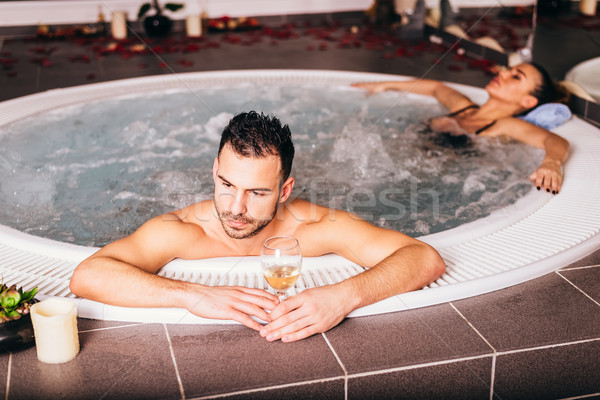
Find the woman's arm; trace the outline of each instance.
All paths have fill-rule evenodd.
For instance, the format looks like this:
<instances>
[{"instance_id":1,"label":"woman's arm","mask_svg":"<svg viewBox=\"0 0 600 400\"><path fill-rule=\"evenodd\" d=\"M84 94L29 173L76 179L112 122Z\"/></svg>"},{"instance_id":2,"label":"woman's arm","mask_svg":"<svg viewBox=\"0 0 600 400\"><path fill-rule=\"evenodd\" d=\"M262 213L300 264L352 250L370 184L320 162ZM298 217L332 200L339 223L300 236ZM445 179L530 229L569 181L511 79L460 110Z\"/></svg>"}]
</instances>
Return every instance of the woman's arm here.
<instances>
[{"instance_id":1,"label":"woman's arm","mask_svg":"<svg viewBox=\"0 0 600 400\"><path fill-rule=\"evenodd\" d=\"M474 103L467 97L458 91L447 86L441 82L433 80L422 79L418 80L396 81L372 82L356 83L351 86L369 90L372 93L377 93L389 90L402 91L434 97L443 105L447 107L452 112L458 110Z\"/></svg>"},{"instance_id":2,"label":"woman's arm","mask_svg":"<svg viewBox=\"0 0 600 400\"><path fill-rule=\"evenodd\" d=\"M531 174L530 179L536 186L538 190L543 189L554 194L558 193L562 184L562 164L566 159L569 147L569 142L565 139L547 130L517 118L511 117L498 120L496 124L485 131L485 136L496 136L505 135L522 142L545 150L545 155L539 167Z\"/></svg>"}]
</instances>

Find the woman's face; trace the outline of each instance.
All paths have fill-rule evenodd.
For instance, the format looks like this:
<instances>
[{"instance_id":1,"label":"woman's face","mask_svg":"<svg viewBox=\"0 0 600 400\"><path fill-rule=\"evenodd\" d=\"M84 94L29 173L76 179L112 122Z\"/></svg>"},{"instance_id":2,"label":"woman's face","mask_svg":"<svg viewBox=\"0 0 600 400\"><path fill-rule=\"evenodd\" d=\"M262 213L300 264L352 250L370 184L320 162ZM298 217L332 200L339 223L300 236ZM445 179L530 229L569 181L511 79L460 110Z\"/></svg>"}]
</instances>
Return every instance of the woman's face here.
<instances>
[{"instance_id":1,"label":"woman's face","mask_svg":"<svg viewBox=\"0 0 600 400\"><path fill-rule=\"evenodd\" d=\"M535 89L541 85L542 81L541 75L535 67L529 64L521 64L514 67L501 71L496 77L494 77L486 87L486 89L490 96L509 102L518 104L525 108L530 108L528 104L522 104L524 101L528 102L532 101L531 97L537 101L532 95Z\"/></svg>"}]
</instances>

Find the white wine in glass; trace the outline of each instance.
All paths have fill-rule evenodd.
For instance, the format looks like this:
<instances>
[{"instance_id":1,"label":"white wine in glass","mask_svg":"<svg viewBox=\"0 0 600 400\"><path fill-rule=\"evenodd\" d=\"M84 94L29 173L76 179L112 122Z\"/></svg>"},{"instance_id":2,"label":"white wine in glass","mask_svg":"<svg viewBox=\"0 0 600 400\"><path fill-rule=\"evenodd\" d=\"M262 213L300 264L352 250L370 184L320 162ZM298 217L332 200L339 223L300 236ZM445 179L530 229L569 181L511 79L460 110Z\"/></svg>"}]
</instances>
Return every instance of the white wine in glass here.
<instances>
[{"instance_id":1,"label":"white wine in glass","mask_svg":"<svg viewBox=\"0 0 600 400\"><path fill-rule=\"evenodd\" d=\"M296 238L288 236L276 236L267 239L263 245L261 255L261 262L263 274L268 283L275 291L277 296L282 300L285 298L286 291L294 285L300 274L302 259L300 247Z\"/></svg>"}]
</instances>

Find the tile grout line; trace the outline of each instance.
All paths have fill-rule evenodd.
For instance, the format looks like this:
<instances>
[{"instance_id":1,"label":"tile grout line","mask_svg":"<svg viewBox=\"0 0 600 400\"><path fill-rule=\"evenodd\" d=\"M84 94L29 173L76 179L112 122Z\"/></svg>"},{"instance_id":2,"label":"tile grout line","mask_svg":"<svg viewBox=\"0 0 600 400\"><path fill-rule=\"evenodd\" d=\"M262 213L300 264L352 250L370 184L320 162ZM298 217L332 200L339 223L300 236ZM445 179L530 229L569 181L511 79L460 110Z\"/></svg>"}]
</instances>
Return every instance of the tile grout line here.
<instances>
[{"instance_id":1,"label":"tile grout line","mask_svg":"<svg viewBox=\"0 0 600 400\"><path fill-rule=\"evenodd\" d=\"M117 329L132 327L137 326L147 325L149 324L141 323L134 323L132 324L122 325L113 327L95 328L96 329L81 330L77 333L87 333L101 331Z\"/></svg>"},{"instance_id":2,"label":"tile grout line","mask_svg":"<svg viewBox=\"0 0 600 400\"><path fill-rule=\"evenodd\" d=\"M443 365L459 362L486 358L495 356L492 354L485 354L482 355L445 360L413 365L367 372L352 374L348 374L343 364L339 361L344 371L345 375L336 377L306 381L280 385L265 387L254 389L223 393L219 394L192 398L187 400L196 400L213 399L227 397L234 395L248 394L261 392L274 389L279 389L296 386L317 383L334 381L343 378L346 384L349 378L354 378L378 375L386 373L397 372L434 366ZM333 354L338 358L336 353Z\"/></svg>"},{"instance_id":3,"label":"tile grout line","mask_svg":"<svg viewBox=\"0 0 600 400\"><path fill-rule=\"evenodd\" d=\"M5 400L8 400L9 398L10 380L12 365L12 352L10 352L9 355L9 357L7 369L7 376L6 383L5 396Z\"/></svg>"},{"instance_id":4,"label":"tile grout line","mask_svg":"<svg viewBox=\"0 0 600 400\"><path fill-rule=\"evenodd\" d=\"M600 303L594 299L586 293L576 285L558 271L556 271L557 276L558 275L579 291L597 305L600 306Z\"/></svg>"},{"instance_id":5,"label":"tile grout line","mask_svg":"<svg viewBox=\"0 0 600 400\"><path fill-rule=\"evenodd\" d=\"M297 382L272 386L243 390L233 392L229 392L199 397L195 397L187 400L195 400L214 399L228 397L235 395L239 395L262 392L274 389L283 389L296 386L307 385L317 383L329 382L337 380L342 379L342 376L338 376L336 377L328 378Z\"/></svg>"},{"instance_id":6,"label":"tile grout line","mask_svg":"<svg viewBox=\"0 0 600 400\"><path fill-rule=\"evenodd\" d=\"M593 265L584 266L576 267L568 267L562 268L559 270L554 272L567 271L579 270L595 268L600 268L600 264L595 264Z\"/></svg>"},{"instance_id":7,"label":"tile grout line","mask_svg":"<svg viewBox=\"0 0 600 400\"><path fill-rule=\"evenodd\" d=\"M185 400L185 394L177 364L169 333L168 332L167 325L163 323L162 325L163 325L168 343L171 356L172 360L175 370L177 380L182 400Z\"/></svg>"},{"instance_id":8,"label":"tile grout line","mask_svg":"<svg viewBox=\"0 0 600 400\"><path fill-rule=\"evenodd\" d=\"M496 354L496 350L489 342L479 331L455 306L452 302L447 303L457 312L460 317L464 319L464 320L474 331L490 348L493 352L495 354Z\"/></svg>"},{"instance_id":9,"label":"tile grout line","mask_svg":"<svg viewBox=\"0 0 600 400\"><path fill-rule=\"evenodd\" d=\"M598 393L595 393L584 395L572 397L559 399L560 400L573 400L584 399L592 397L599 396L600 394L600 392L596 392Z\"/></svg>"},{"instance_id":10,"label":"tile grout line","mask_svg":"<svg viewBox=\"0 0 600 400\"><path fill-rule=\"evenodd\" d=\"M597 341L600 341L600 338L596 339L591 339L555 345L540 346L535 348L522 349L518 350L502 352L497 352L493 354L487 354L475 356L433 362L406 366L381 370L353 374L349 374L347 378L353 378L384 374L385 373L397 372L434 366L445 365L458 362L482 359L490 357L494 358L500 355L504 355L522 352L556 347L560 347L573 344L578 344ZM297 382L288 384L265 387L256 389L225 393L214 395L199 397L187 400L198 400L220 398L241 394L255 393L273 389L278 389L302 385L332 381L343 378L341 377L334 377L309 381Z\"/></svg>"},{"instance_id":11,"label":"tile grout line","mask_svg":"<svg viewBox=\"0 0 600 400\"><path fill-rule=\"evenodd\" d=\"M493 356L493 354L484 354L482 355L472 356L459 358L455 359L450 359L419 364L410 365L367 372L357 373L348 375L349 378L365 377L374 375L378 375L386 373L406 371L409 370L450 364L458 362L468 361L487 358Z\"/></svg>"},{"instance_id":12,"label":"tile grout line","mask_svg":"<svg viewBox=\"0 0 600 400\"><path fill-rule=\"evenodd\" d=\"M324 332L320 333L325 340L330 349L344 373L344 400L348 400L348 372L337 353L334 349Z\"/></svg>"},{"instance_id":13,"label":"tile grout line","mask_svg":"<svg viewBox=\"0 0 600 400\"><path fill-rule=\"evenodd\" d=\"M493 356L494 358L501 355L506 355L513 354L530 351L542 350L552 348L562 347L572 345L588 343L600 341L600 337L591 339L585 339L574 341L547 345L514 350L502 351L498 351L491 346L484 337L480 335L485 342L494 350ZM462 317L462 314L456 309L452 303L448 303L459 313ZM473 327L478 334L480 333ZM470 322L465 319L471 326Z\"/></svg>"},{"instance_id":14,"label":"tile grout line","mask_svg":"<svg viewBox=\"0 0 600 400\"><path fill-rule=\"evenodd\" d=\"M133 369L139 365L139 360L138 362L133 364L126 372L125 374L121 374L123 375L118 379L103 393L101 397L99 397L99 400L103 400L111 391L114 387L122 381L125 377L129 375L129 373L134 370Z\"/></svg>"},{"instance_id":15,"label":"tile grout line","mask_svg":"<svg viewBox=\"0 0 600 400\"><path fill-rule=\"evenodd\" d=\"M492 400L494 395L495 371L497 356L497 352L495 348L491 344L483 335L456 307L452 302L447 303L452 307L455 311L471 328L490 348L493 351L492 356L492 363L490 371L490 385L489 390L490 396L488 397Z\"/></svg>"},{"instance_id":16,"label":"tile grout line","mask_svg":"<svg viewBox=\"0 0 600 400\"><path fill-rule=\"evenodd\" d=\"M493 400L494 394L495 373L496 367L497 355L495 351L492 357L491 375L490 380L490 400Z\"/></svg>"},{"instance_id":17,"label":"tile grout line","mask_svg":"<svg viewBox=\"0 0 600 400\"><path fill-rule=\"evenodd\" d=\"M376 375L384 373L396 372L408 370L448 364L459 362L486 358L489 357L496 358L497 356L514 354L523 352L548 349L553 348L562 347L570 345L589 343L600 341L600 338L595 338L593 339L586 339L572 342L555 344L508 351L497 351L492 354L487 354L476 356L466 357L460 358L413 365L369 372L352 374L348 375L349 378L370 376L371 375Z\"/></svg>"},{"instance_id":18,"label":"tile grout line","mask_svg":"<svg viewBox=\"0 0 600 400\"><path fill-rule=\"evenodd\" d=\"M488 345L492 350L493 354L495 354L495 349L491 345L475 328L454 306L451 302L447 303L471 326L471 327ZM434 329L433 329L421 318L419 318L421 322L439 339L439 341L443 343L448 349L452 350L451 346L448 345ZM480 377L475 374L476 377L486 386L488 386L487 383L483 381ZM399 299L402 304L404 303L398 296L394 296ZM493 391L493 389L490 385L490 391ZM352 251L348 246L345 247ZM346 385L347 383L347 378L346 379ZM380 371L375 373L382 372ZM345 399L347 400L347 396ZM347 395L347 389L346 392Z\"/></svg>"},{"instance_id":19,"label":"tile grout line","mask_svg":"<svg viewBox=\"0 0 600 400\"><path fill-rule=\"evenodd\" d=\"M514 354L531 351L542 350L567 346L581 344L596 342L600 341L600 337L590 339L584 339L570 342L566 342L546 345L540 346L521 349L502 351L500 351L496 354L501 355L507 355Z\"/></svg>"}]
</instances>

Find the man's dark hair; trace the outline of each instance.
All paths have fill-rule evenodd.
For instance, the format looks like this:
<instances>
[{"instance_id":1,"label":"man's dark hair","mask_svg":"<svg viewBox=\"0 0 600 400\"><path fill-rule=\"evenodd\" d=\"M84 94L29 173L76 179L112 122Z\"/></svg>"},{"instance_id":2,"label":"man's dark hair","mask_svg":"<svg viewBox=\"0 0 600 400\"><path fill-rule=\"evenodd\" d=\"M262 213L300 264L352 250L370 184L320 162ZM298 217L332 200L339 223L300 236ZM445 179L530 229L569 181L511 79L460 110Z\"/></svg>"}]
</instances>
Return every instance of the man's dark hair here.
<instances>
[{"instance_id":1,"label":"man's dark hair","mask_svg":"<svg viewBox=\"0 0 600 400\"><path fill-rule=\"evenodd\" d=\"M236 154L246 157L255 157L262 158L270 155L279 156L281 163L282 182L286 180L289 176L291 171L294 154L294 147L288 125L282 126L280 120L273 116L266 116L262 113L258 114L255 110L245 113L240 113L233 117L223 131L221 137L218 154L220 154L225 145L230 145Z\"/></svg>"}]
</instances>

